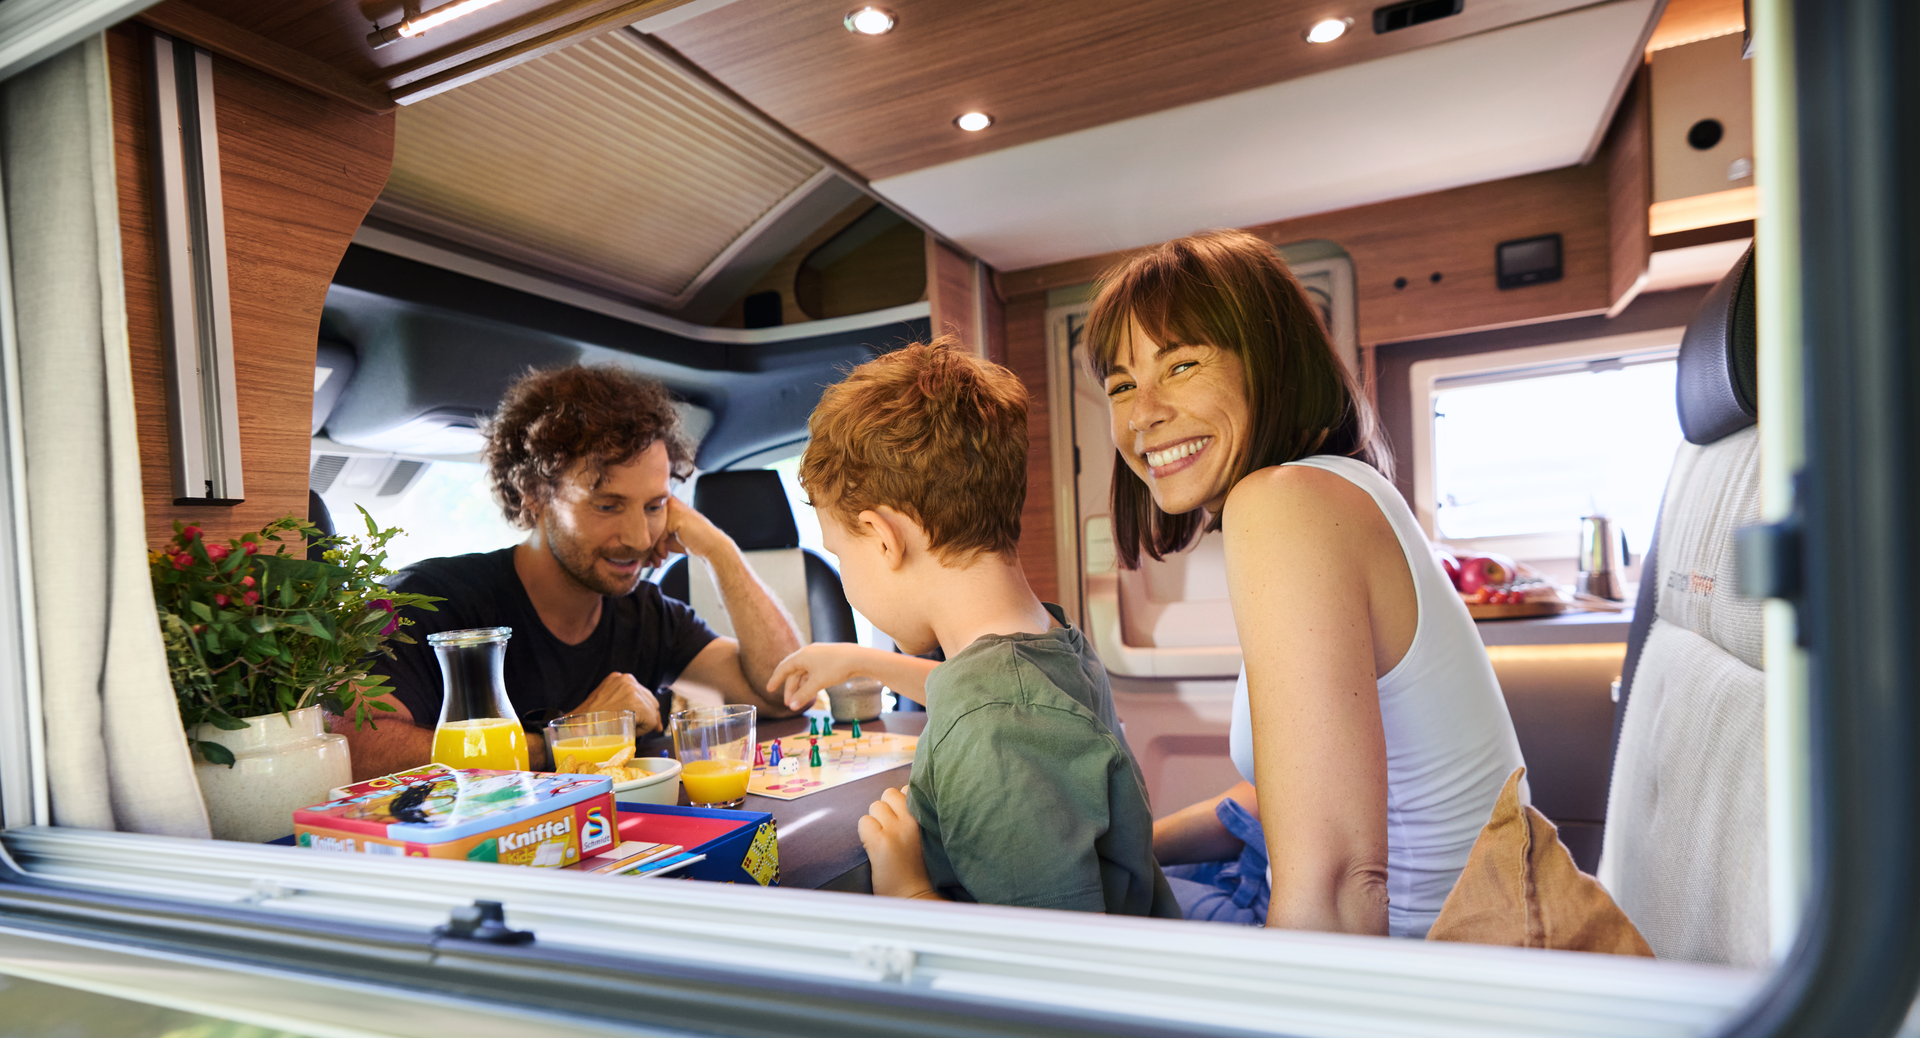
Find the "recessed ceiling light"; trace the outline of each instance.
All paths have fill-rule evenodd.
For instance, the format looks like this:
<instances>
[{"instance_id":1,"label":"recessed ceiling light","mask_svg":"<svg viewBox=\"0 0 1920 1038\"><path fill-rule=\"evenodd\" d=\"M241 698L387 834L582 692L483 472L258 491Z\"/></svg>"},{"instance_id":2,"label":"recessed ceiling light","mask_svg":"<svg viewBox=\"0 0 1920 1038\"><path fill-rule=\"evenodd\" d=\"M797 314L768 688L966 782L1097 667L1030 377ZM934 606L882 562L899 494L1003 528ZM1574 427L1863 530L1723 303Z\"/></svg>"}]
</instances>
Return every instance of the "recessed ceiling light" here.
<instances>
[{"instance_id":1,"label":"recessed ceiling light","mask_svg":"<svg viewBox=\"0 0 1920 1038\"><path fill-rule=\"evenodd\" d=\"M954 120L955 125L963 131L974 132L983 130L992 125L993 121L992 117L985 113L976 111L963 114Z\"/></svg>"},{"instance_id":2,"label":"recessed ceiling light","mask_svg":"<svg viewBox=\"0 0 1920 1038\"><path fill-rule=\"evenodd\" d=\"M895 28L896 20L893 14L885 9L873 6L864 6L847 13L843 23L848 31L860 34L874 36L885 34Z\"/></svg>"},{"instance_id":3,"label":"recessed ceiling light","mask_svg":"<svg viewBox=\"0 0 1920 1038\"><path fill-rule=\"evenodd\" d=\"M1351 23L1351 19L1329 18L1314 24L1305 34L1305 39L1311 43L1325 43L1334 41L1344 35Z\"/></svg>"}]
</instances>

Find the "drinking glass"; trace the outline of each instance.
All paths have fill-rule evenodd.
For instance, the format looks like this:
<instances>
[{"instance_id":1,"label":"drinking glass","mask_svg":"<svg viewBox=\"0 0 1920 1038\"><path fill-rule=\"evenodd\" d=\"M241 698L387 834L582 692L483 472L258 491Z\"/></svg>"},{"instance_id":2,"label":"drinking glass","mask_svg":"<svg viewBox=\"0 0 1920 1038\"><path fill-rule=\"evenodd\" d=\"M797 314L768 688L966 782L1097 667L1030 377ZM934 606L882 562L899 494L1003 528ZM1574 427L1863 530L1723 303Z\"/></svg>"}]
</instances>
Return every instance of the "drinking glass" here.
<instances>
[{"instance_id":1,"label":"drinking glass","mask_svg":"<svg viewBox=\"0 0 1920 1038\"><path fill-rule=\"evenodd\" d=\"M431 761L451 767L511 771L528 771L529 753L521 722L509 699L503 683L504 653L512 628L496 627L431 633L427 639L437 655L443 676L443 702L433 744Z\"/></svg>"},{"instance_id":2,"label":"drinking glass","mask_svg":"<svg viewBox=\"0 0 1920 1038\"><path fill-rule=\"evenodd\" d=\"M591 771L593 766L611 759L623 748L632 749L635 744L634 714L631 710L583 712L564 716L548 723L546 733L556 772Z\"/></svg>"},{"instance_id":3,"label":"drinking glass","mask_svg":"<svg viewBox=\"0 0 1920 1038\"><path fill-rule=\"evenodd\" d=\"M671 729L676 755L682 764L681 781L695 807L737 807L743 805L750 778L756 731L756 709L752 705L698 706L673 713Z\"/></svg>"}]
</instances>

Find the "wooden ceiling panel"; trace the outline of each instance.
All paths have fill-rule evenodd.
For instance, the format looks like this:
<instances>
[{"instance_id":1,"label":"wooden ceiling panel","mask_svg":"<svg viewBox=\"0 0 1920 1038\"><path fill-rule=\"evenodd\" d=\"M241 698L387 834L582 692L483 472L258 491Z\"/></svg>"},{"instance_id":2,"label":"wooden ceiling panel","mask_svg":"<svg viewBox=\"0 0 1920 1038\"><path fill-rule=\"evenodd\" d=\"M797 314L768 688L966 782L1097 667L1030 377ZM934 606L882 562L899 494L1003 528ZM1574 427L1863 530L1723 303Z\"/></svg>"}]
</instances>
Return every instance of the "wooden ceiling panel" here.
<instances>
[{"instance_id":1,"label":"wooden ceiling panel","mask_svg":"<svg viewBox=\"0 0 1920 1038\"><path fill-rule=\"evenodd\" d=\"M888 0L899 26L884 37L857 36L841 25L852 0L747 0L660 29L659 37L772 117L871 180L1378 58L1589 5L1590 0L1468 0L1462 14L1382 35L1372 32L1373 0L1200 0L1179 4L1148 0ZM1304 41L1307 26L1327 17L1351 17L1354 25L1340 40L1318 45ZM969 110L987 111L997 122L976 134L959 131L950 120Z\"/></svg>"}]
</instances>

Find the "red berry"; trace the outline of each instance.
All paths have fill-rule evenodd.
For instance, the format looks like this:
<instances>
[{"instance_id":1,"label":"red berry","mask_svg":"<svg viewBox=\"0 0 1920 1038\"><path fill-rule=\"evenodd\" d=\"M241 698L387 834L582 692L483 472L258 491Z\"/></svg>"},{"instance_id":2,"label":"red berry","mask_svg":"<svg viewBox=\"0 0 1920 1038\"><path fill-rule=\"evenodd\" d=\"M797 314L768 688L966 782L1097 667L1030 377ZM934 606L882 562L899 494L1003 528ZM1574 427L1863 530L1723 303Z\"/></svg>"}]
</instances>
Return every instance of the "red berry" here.
<instances>
[{"instance_id":1,"label":"red berry","mask_svg":"<svg viewBox=\"0 0 1920 1038\"><path fill-rule=\"evenodd\" d=\"M259 592L253 591L246 591L243 596L243 600L249 605L257 604L260 598Z\"/></svg>"},{"instance_id":2,"label":"red berry","mask_svg":"<svg viewBox=\"0 0 1920 1038\"><path fill-rule=\"evenodd\" d=\"M207 551L211 559L216 562L224 560L230 553L230 548L224 545L212 544L207 545Z\"/></svg>"},{"instance_id":3,"label":"red berry","mask_svg":"<svg viewBox=\"0 0 1920 1038\"><path fill-rule=\"evenodd\" d=\"M246 576L241 579L241 584L246 587L251 588L256 586L255 578L251 576Z\"/></svg>"},{"instance_id":4,"label":"red berry","mask_svg":"<svg viewBox=\"0 0 1920 1038\"><path fill-rule=\"evenodd\" d=\"M180 537L184 543L189 543L202 536L202 530L196 525L187 525L181 530Z\"/></svg>"},{"instance_id":5,"label":"red berry","mask_svg":"<svg viewBox=\"0 0 1920 1038\"><path fill-rule=\"evenodd\" d=\"M253 542L246 542L244 546L244 553L247 555L252 555L258 552L258 544Z\"/></svg>"},{"instance_id":6,"label":"red berry","mask_svg":"<svg viewBox=\"0 0 1920 1038\"><path fill-rule=\"evenodd\" d=\"M171 563L176 570L183 570L192 564L194 560L191 555L184 553L181 553L171 556Z\"/></svg>"},{"instance_id":7,"label":"red berry","mask_svg":"<svg viewBox=\"0 0 1920 1038\"><path fill-rule=\"evenodd\" d=\"M216 605L224 607L230 605L230 600L228 596L224 594L215 594L214 599Z\"/></svg>"}]
</instances>

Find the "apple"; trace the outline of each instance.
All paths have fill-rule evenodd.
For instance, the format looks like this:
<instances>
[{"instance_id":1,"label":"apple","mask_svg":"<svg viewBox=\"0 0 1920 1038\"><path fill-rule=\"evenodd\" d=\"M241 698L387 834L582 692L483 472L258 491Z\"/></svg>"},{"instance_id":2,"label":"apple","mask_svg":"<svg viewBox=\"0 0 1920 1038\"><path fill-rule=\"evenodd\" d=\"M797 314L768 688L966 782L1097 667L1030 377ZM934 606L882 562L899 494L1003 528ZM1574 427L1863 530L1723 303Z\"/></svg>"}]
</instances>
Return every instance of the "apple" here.
<instances>
[{"instance_id":1,"label":"apple","mask_svg":"<svg viewBox=\"0 0 1920 1038\"><path fill-rule=\"evenodd\" d=\"M1500 555L1477 554L1464 557L1459 560L1459 571L1455 581L1457 587L1462 593L1470 594L1483 587L1496 588L1511 584L1517 575L1517 567L1510 558Z\"/></svg>"},{"instance_id":2,"label":"apple","mask_svg":"<svg viewBox=\"0 0 1920 1038\"><path fill-rule=\"evenodd\" d=\"M1439 560L1448 578L1457 589L1459 587L1460 571L1458 559L1453 553L1443 548L1436 547L1433 552Z\"/></svg>"}]
</instances>

